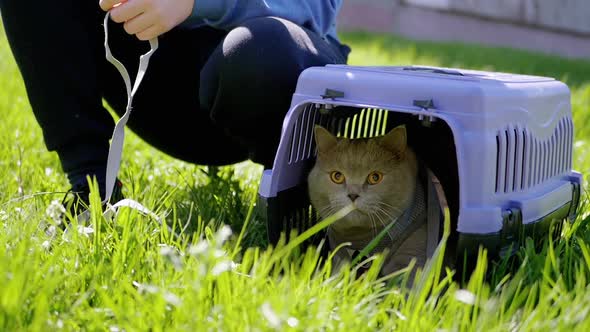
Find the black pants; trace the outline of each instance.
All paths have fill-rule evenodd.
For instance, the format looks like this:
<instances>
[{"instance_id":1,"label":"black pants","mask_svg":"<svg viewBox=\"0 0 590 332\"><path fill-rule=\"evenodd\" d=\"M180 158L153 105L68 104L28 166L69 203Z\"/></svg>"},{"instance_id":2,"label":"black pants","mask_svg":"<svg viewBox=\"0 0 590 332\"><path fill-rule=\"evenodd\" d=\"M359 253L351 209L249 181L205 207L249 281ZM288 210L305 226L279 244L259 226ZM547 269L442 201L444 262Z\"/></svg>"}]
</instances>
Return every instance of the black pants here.
<instances>
[{"instance_id":1,"label":"black pants","mask_svg":"<svg viewBox=\"0 0 590 332\"><path fill-rule=\"evenodd\" d=\"M224 165L250 159L267 167L271 166L279 140L283 117L288 110L298 77L305 68L333 63L347 63L348 47L321 37L303 27L282 19L266 17L251 20L228 32L207 27L190 30L175 29L159 37L160 47L152 57L145 77L134 100L134 108L128 126L148 143L167 154L185 161L205 165ZM102 107L102 98L121 116L125 111L126 95L123 81L114 67L105 60L103 25L104 12L100 11L97 1L64 0L57 5L50 1L0 0L0 9L10 45L24 80L29 100L36 118L42 129L47 149L58 153L63 168L73 185L84 182L87 174L95 175L100 181L104 176L109 141L114 125L113 117ZM140 55L150 49L148 44L124 33L121 25L111 22L109 43L114 55L125 64L131 76L135 76Z\"/></svg>"}]
</instances>

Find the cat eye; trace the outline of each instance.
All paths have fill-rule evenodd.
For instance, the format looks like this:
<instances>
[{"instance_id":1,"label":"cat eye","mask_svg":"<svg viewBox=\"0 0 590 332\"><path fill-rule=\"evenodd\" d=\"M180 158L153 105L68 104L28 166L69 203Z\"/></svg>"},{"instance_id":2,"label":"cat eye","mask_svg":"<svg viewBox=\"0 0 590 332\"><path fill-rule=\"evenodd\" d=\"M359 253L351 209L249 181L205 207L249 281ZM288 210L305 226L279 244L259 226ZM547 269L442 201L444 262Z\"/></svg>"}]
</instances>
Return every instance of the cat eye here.
<instances>
[{"instance_id":1,"label":"cat eye","mask_svg":"<svg viewBox=\"0 0 590 332\"><path fill-rule=\"evenodd\" d=\"M337 171L332 171L330 174L330 178L333 182L337 184L341 184L344 183L345 179L345 177L341 172Z\"/></svg>"},{"instance_id":2,"label":"cat eye","mask_svg":"<svg viewBox=\"0 0 590 332\"><path fill-rule=\"evenodd\" d=\"M367 183L373 185L377 184L382 181L383 178L383 174L377 171L374 171L370 173L367 178Z\"/></svg>"}]
</instances>

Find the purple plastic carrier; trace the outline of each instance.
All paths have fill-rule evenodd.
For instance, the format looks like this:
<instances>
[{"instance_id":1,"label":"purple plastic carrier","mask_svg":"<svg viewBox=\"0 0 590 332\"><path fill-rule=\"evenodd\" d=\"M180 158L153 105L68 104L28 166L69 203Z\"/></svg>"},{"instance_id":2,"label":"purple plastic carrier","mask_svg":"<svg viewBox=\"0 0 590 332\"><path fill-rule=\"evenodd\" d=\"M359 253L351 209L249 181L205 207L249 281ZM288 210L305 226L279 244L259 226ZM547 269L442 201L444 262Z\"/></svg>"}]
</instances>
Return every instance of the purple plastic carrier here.
<instances>
[{"instance_id":1,"label":"purple plastic carrier","mask_svg":"<svg viewBox=\"0 0 590 332\"><path fill-rule=\"evenodd\" d=\"M339 65L309 68L300 75L290 109L284 120L281 139L272 169L264 169L259 192L260 205L266 217L270 243L276 243L282 231L296 229L300 232L316 222L316 215L309 203L305 178L313 164L316 151L313 135L313 125L321 124L337 135L352 138L381 136L400 123L406 124L410 143L442 182L450 210L453 233L451 237L461 254L476 252L479 245L487 247L491 254L501 254L528 235L545 238L554 220L574 219L580 197L582 175L572 170L572 145L574 128L571 115L570 92L566 85L552 78L435 67L364 67Z\"/></svg>"}]
</instances>

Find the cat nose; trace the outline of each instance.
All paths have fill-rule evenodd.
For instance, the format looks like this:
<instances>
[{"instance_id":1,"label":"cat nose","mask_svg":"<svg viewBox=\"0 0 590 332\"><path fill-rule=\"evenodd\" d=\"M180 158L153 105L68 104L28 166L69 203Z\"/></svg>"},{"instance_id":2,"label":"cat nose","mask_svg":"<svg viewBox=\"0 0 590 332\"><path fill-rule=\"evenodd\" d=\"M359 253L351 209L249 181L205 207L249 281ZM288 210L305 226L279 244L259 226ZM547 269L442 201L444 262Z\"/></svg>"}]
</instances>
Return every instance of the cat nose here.
<instances>
[{"instance_id":1,"label":"cat nose","mask_svg":"<svg viewBox=\"0 0 590 332\"><path fill-rule=\"evenodd\" d=\"M350 193L349 195L348 193L348 196L353 203L359 196L360 195L356 194Z\"/></svg>"}]
</instances>

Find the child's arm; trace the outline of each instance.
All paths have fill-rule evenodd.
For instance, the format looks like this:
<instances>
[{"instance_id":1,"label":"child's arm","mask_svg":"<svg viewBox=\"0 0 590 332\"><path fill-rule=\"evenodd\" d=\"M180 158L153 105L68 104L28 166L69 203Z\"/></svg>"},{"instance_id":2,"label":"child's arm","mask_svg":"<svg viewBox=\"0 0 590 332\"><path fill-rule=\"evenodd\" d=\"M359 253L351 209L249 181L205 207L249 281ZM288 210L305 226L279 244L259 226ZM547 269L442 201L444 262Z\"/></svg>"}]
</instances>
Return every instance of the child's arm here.
<instances>
[{"instance_id":1,"label":"child's arm","mask_svg":"<svg viewBox=\"0 0 590 332\"><path fill-rule=\"evenodd\" d=\"M342 0L136 0L125 2L125 0L99 0L100 5L103 10L111 10L111 15L114 21L121 23L125 22L125 30L130 34L135 34L139 39L146 40L157 36L179 25L186 27L205 25L209 25L220 29L229 30L250 19L258 17L275 16L287 19L299 25L304 26L323 36L335 30L335 22Z\"/></svg>"}]
</instances>

